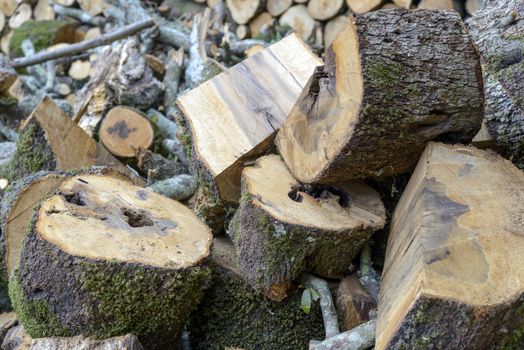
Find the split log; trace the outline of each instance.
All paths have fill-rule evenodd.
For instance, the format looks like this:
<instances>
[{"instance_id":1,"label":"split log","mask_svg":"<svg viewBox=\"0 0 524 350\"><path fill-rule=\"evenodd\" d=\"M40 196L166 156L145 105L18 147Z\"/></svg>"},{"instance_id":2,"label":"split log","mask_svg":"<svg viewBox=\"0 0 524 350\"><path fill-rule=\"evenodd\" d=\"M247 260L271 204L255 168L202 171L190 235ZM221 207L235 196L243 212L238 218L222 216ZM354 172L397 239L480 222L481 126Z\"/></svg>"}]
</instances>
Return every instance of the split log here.
<instances>
[{"instance_id":1,"label":"split log","mask_svg":"<svg viewBox=\"0 0 524 350\"><path fill-rule=\"evenodd\" d=\"M310 15L314 19L323 21L324 20L328 20L341 12L344 7L344 0L328 0L330 1L322 0L309 0L307 7Z\"/></svg>"},{"instance_id":2,"label":"split log","mask_svg":"<svg viewBox=\"0 0 524 350\"><path fill-rule=\"evenodd\" d=\"M136 110L123 106L118 106L111 109L102 121L99 132L100 139L106 148L113 154L120 157L134 157L140 149L147 149L152 145L154 138L153 128L147 119Z\"/></svg>"},{"instance_id":3,"label":"split log","mask_svg":"<svg viewBox=\"0 0 524 350\"><path fill-rule=\"evenodd\" d=\"M282 300L293 281L304 271L310 271L325 277L340 277L346 273L353 259L375 231L383 227L385 223L385 210L378 193L361 183L353 182L335 186L313 187L304 187L294 179L278 155L270 155L259 159L254 166L245 168L242 174L242 192L239 208L231 222L228 233L232 239L238 252L240 273L251 286L274 300Z\"/></svg>"},{"instance_id":4,"label":"split log","mask_svg":"<svg viewBox=\"0 0 524 350\"><path fill-rule=\"evenodd\" d=\"M358 277L354 276L347 276L340 283L336 299L337 307L341 321L341 327L342 331L348 331L370 320L370 312L376 309L376 304L372 297L366 292L359 281Z\"/></svg>"},{"instance_id":5,"label":"split log","mask_svg":"<svg viewBox=\"0 0 524 350\"><path fill-rule=\"evenodd\" d=\"M106 149L91 138L79 127L49 98L45 97L25 122L20 136L17 142L17 150L11 162L0 170L0 176L12 181L24 177L40 170L51 170L60 169L64 170L79 169L96 165L104 165L113 167L123 173L128 175L132 178L136 179L135 175L110 154Z\"/></svg>"},{"instance_id":6,"label":"split log","mask_svg":"<svg viewBox=\"0 0 524 350\"><path fill-rule=\"evenodd\" d=\"M280 17L279 22L282 25L287 25L293 29L302 39L306 41L312 36L315 25L315 20L311 16L308 11L307 7L304 5L296 5L291 7Z\"/></svg>"},{"instance_id":7,"label":"split log","mask_svg":"<svg viewBox=\"0 0 524 350\"><path fill-rule=\"evenodd\" d=\"M276 138L276 143L283 158L297 180L307 183L332 183L349 179L371 177L380 178L412 170L428 141L434 139L468 143L480 129L483 111L483 87L478 55L458 14L451 11L421 10L412 12L402 9L385 11L377 11L351 17L326 52L325 66L317 69L305 88ZM446 57L446 64L442 66L442 57Z\"/></svg>"},{"instance_id":8,"label":"split log","mask_svg":"<svg viewBox=\"0 0 524 350\"><path fill-rule=\"evenodd\" d=\"M213 275L211 287L206 293L201 303L193 314L188 328L191 333L192 346L194 350L219 350L235 348L250 349L258 349L262 343L265 349L295 350L300 349L306 349L310 339L324 339L324 330L320 308L317 302L313 303L309 314L304 313L301 309L301 293L294 293L281 302L275 302L254 291L240 276L234 248L230 241L222 237L213 239L213 246L210 259Z\"/></svg>"},{"instance_id":9,"label":"split log","mask_svg":"<svg viewBox=\"0 0 524 350\"><path fill-rule=\"evenodd\" d=\"M8 23L10 28L14 29L18 28L25 22L31 19L32 15L32 9L30 5L25 3L21 3L16 9L12 16L9 19Z\"/></svg>"},{"instance_id":10,"label":"split log","mask_svg":"<svg viewBox=\"0 0 524 350\"><path fill-rule=\"evenodd\" d=\"M80 175L62 182L55 195L44 201L35 216L23 245L19 266L9 284L9 293L15 310L31 337L81 335L103 339L118 334L134 333L147 349L176 349L176 338L193 308L198 304L209 282L210 270L202 264L209 253L212 238L209 229L183 205L120 179L98 175Z\"/></svg>"},{"instance_id":11,"label":"split log","mask_svg":"<svg viewBox=\"0 0 524 350\"><path fill-rule=\"evenodd\" d=\"M521 336L524 323L524 273L521 267L524 243L522 232L524 212L524 173L501 156L466 146L451 146L440 143L429 143L393 215L383 273L377 323L377 340L375 349L384 350L425 348L444 349L492 349L513 348L503 346L505 337Z\"/></svg>"},{"instance_id":12,"label":"split log","mask_svg":"<svg viewBox=\"0 0 524 350\"><path fill-rule=\"evenodd\" d=\"M524 14L524 3L506 0L502 1L490 1L486 0L483 7L472 17L467 21L470 31L483 59L483 73L485 84L486 105L484 118L490 134L494 137L495 141L512 159L519 167L524 168L524 106L524 93L521 88L521 78L524 73L524 60L519 54L524 48L524 21L519 20Z\"/></svg>"},{"instance_id":13,"label":"split log","mask_svg":"<svg viewBox=\"0 0 524 350\"><path fill-rule=\"evenodd\" d=\"M241 25L246 24L259 13L264 9L265 5L265 0L226 0L226 3L229 10L233 19L237 24Z\"/></svg>"},{"instance_id":14,"label":"split log","mask_svg":"<svg viewBox=\"0 0 524 350\"><path fill-rule=\"evenodd\" d=\"M144 350L143 346L135 336L131 334L128 334L124 336L119 336L103 340L97 340L86 338L82 336L70 337L64 337L42 338L33 339L28 350L68 350L72 349L83 350Z\"/></svg>"},{"instance_id":15,"label":"split log","mask_svg":"<svg viewBox=\"0 0 524 350\"><path fill-rule=\"evenodd\" d=\"M324 45L326 48L330 46L337 35L342 29L346 25L347 19L348 21L347 16L341 15L332 19L326 23L324 30Z\"/></svg>"},{"instance_id":16,"label":"split log","mask_svg":"<svg viewBox=\"0 0 524 350\"><path fill-rule=\"evenodd\" d=\"M267 0L267 2L266 6L267 10L273 17L277 17L284 13L287 9L291 7L293 3L293 0Z\"/></svg>"},{"instance_id":17,"label":"split log","mask_svg":"<svg viewBox=\"0 0 524 350\"><path fill-rule=\"evenodd\" d=\"M195 167L204 170L215 183L223 200L234 203L238 201L240 189L240 174L243 163L264 153L270 148L275 132L281 125L307 80L320 61L296 35L291 35L212 79L182 96L176 102L190 126L193 152L192 157Z\"/></svg>"},{"instance_id":18,"label":"split log","mask_svg":"<svg viewBox=\"0 0 524 350\"><path fill-rule=\"evenodd\" d=\"M383 0L346 0L346 2L351 11L362 14L376 9L383 3Z\"/></svg>"}]
</instances>

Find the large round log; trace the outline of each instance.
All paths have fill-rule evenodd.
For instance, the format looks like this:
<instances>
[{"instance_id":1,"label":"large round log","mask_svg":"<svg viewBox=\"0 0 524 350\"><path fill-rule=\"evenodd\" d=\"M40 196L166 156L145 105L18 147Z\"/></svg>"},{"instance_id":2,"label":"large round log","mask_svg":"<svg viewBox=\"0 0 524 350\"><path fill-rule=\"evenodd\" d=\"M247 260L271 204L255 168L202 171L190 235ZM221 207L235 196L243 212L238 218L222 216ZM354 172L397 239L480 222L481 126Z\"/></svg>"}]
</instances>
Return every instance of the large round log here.
<instances>
[{"instance_id":1,"label":"large round log","mask_svg":"<svg viewBox=\"0 0 524 350\"><path fill-rule=\"evenodd\" d=\"M231 222L229 232L238 252L240 273L251 286L274 300L282 300L292 283L303 271L308 270L327 277L340 277L346 272L355 256L363 245L375 231L383 227L385 223L385 210L378 193L361 183L346 183L338 186L312 187L303 187L292 177L279 155L271 155L259 159L254 167L245 168L242 177L242 192L239 209Z\"/></svg>"},{"instance_id":2,"label":"large round log","mask_svg":"<svg viewBox=\"0 0 524 350\"><path fill-rule=\"evenodd\" d=\"M18 268L9 283L9 292L15 311L32 337L75 335L81 334L100 339L128 333L136 334L147 349L175 349L177 335L193 308L198 304L209 281L209 269L202 264L209 253L212 235L209 229L187 208L181 204L116 178L98 175L83 175L71 178L62 183L56 194L45 201L36 213L23 246Z\"/></svg>"},{"instance_id":3,"label":"large round log","mask_svg":"<svg viewBox=\"0 0 524 350\"><path fill-rule=\"evenodd\" d=\"M188 329L191 335L192 346L194 350L218 350L238 348L243 349L271 349L288 350L307 349L310 339L324 339L325 335L321 312L318 302L314 302L308 315L301 308L301 292L295 292L283 301L279 302L273 301L252 289L240 276L236 253L232 244L227 238L219 237L213 239L213 246L210 258L212 270L212 285L206 292L202 302L192 315Z\"/></svg>"},{"instance_id":4,"label":"large round log","mask_svg":"<svg viewBox=\"0 0 524 350\"><path fill-rule=\"evenodd\" d=\"M451 11L421 10L411 11L399 9L350 16L347 23L327 50L324 67L317 68L277 136L276 143L283 158L293 174L299 181L307 183L333 183L353 178L382 177L412 170L429 140L436 139L457 142L469 142L480 128L483 111L483 85L478 55L458 14Z\"/></svg>"},{"instance_id":5,"label":"large round log","mask_svg":"<svg viewBox=\"0 0 524 350\"><path fill-rule=\"evenodd\" d=\"M524 5L523 1L499 0L490 0L485 2L483 7L474 14L467 22L470 31L483 59L483 72L485 83L486 106L485 111L485 119L488 129L498 146L502 147L506 152L519 167L524 168L524 93L522 87L522 78L524 74L524 60L521 53L524 49L524 21L520 20L524 13Z\"/></svg>"}]
</instances>

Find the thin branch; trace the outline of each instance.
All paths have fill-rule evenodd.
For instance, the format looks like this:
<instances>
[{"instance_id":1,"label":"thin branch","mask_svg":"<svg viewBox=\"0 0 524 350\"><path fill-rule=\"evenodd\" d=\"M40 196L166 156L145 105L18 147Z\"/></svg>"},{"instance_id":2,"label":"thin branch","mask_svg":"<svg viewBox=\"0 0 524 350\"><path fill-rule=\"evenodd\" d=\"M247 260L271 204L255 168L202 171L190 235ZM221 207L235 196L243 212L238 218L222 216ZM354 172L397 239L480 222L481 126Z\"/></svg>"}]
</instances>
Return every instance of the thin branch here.
<instances>
[{"instance_id":1,"label":"thin branch","mask_svg":"<svg viewBox=\"0 0 524 350\"><path fill-rule=\"evenodd\" d=\"M366 323L359 326L348 331L334 336L321 342L311 341L309 345L309 350L333 350L337 349L356 350L363 350L371 348L375 341L375 320L371 320Z\"/></svg>"},{"instance_id":2,"label":"thin branch","mask_svg":"<svg viewBox=\"0 0 524 350\"><path fill-rule=\"evenodd\" d=\"M43 51L29 57L19 58L11 61L10 65L14 68L21 68L30 66L51 60L69 56L77 54L89 49L109 44L115 41L134 34L144 29L154 25L154 19L147 19L142 21L129 25L109 33L100 36L94 39L84 41L51 51Z\"/></svg>"}]
</instances>

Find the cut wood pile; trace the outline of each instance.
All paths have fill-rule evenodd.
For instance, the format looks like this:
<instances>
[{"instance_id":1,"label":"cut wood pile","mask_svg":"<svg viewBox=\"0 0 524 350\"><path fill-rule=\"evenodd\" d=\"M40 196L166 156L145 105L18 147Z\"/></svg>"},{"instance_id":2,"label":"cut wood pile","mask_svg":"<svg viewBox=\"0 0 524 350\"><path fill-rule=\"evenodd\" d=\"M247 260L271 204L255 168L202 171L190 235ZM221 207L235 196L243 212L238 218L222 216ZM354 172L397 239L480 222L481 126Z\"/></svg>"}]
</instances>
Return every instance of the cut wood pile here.
<instances>
[{"instance_id":1,"label":"cut wood pile","mask_svg":"<svg viewBox=\"0 0 524 350\"><path fill-rule=\"evenodd\" d=\"M524 215L524 0L288 0L172 0L143 2L138 0L0 0L0 183L0 350L128 349L395 350L524 349Z\"/></svg>"}]
</instances>

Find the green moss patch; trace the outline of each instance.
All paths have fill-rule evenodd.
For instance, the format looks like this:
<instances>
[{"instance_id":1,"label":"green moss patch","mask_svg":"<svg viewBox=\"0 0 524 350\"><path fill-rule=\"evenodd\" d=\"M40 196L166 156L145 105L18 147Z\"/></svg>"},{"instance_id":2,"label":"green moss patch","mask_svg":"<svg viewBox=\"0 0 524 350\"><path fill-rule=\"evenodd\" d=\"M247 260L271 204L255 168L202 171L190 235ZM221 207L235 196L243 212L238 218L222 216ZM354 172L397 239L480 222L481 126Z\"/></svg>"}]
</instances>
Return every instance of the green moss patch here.
<instances>
[{"instance_id":1,"label":"green moss patch","mask_svg":"<svg viewBox=\"0 0 524 350\"><path fill-rule=\"evenodd\" d=\"M16 57L22 56L23 54L21 47L23 40L30 38L37 52L58 43L64 42L71 43L74 39L74 27L68 21L60 20L50 20L44 21L28 20L22 24L19 28L15 29L9 43L10 54Z\"/></svg>"}]
</instances>

